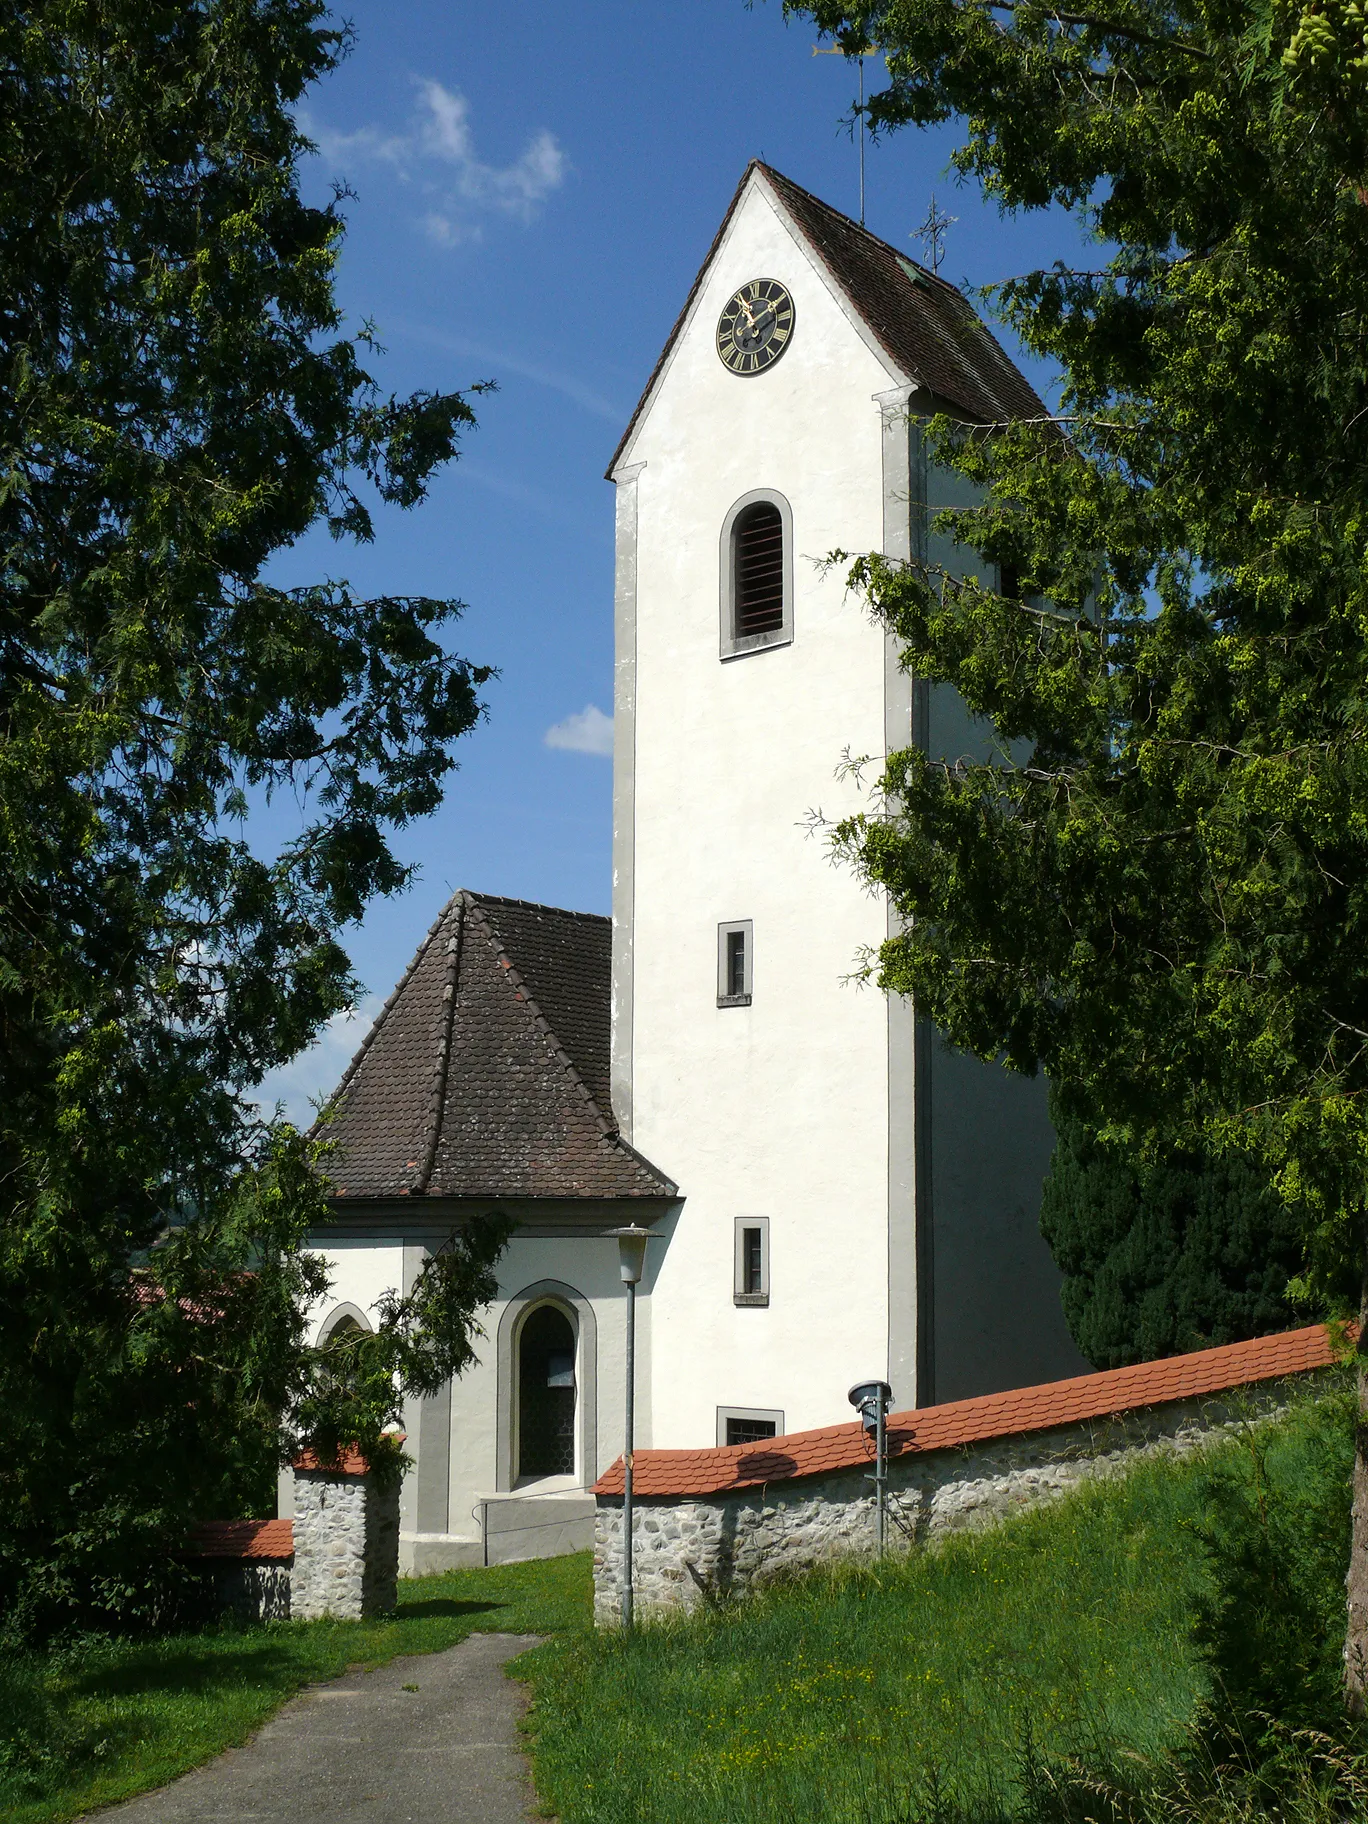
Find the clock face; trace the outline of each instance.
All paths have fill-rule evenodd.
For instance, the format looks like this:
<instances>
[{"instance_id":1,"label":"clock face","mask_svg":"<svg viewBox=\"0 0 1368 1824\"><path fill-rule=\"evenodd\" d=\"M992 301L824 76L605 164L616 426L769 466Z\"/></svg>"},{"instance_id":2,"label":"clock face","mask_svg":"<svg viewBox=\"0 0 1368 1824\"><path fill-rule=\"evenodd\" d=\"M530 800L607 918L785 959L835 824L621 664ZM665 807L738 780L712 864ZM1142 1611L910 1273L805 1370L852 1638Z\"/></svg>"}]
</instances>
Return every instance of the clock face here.
<instances>
[{"instance_id":1,"label":"clock face","mask_svg":"<svg viewBox=\"0 0 1368 1824\"><path fill-rule=\"evenodd\" d=\"M719 318L716 339L718 355L727 368L737 375L746 376L764 372L779 359L791 339L795 317L793 300L784 286L776 280L760 278L743 285L731 298Z\"/></svg>"}]
</instances>

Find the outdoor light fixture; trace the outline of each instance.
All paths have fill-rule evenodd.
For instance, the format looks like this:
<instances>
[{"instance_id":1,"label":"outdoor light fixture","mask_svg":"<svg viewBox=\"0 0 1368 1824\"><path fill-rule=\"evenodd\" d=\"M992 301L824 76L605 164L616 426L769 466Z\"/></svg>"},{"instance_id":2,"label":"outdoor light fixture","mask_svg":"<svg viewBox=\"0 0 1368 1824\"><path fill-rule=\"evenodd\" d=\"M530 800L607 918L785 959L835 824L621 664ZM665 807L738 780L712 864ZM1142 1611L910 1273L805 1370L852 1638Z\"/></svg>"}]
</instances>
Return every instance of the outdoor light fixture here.
<instances>
[{"instance_id":1,"label":"outdoor light fixture","mask_svg":"<svg viewBox=\"0 0 1368 1824\"><path fill-rule=\"evenodd\" d=\"M872 1434L877 1431L880 1412L886 1412L888 1404L892 1398L892 1390L887 1382L874 1380L860 1383L851 1388L848 1395L849 1403L861 1412L864 1430Z\"/></svg>"},{"instance_id":2,"label":"outdoor light fixture","mask_svg":"<svg viewBox=\"0 0 1368 1824\"><path fill-rule=\"evenodd\" d=\"M643 1275L646 1243L652 1231L634 1223L606 1232L618 1241L620 1274L624 1283L633 1286L640 1281Z\"/></svg>"},{"instance_id":3,"label":"outdoor light fixture","mask_svg":"<svg viewBox=\"0 0 1368 1824\"><path fill-rule=\"evenodd\" d=\"M872 1479L875 1485L878 1556L883 1558L885 1546L886 1491L886 1415L892 1396L891 1386L884 1380L871 1380L853 1385L848 1394L849 1403L860 1412L864 1431L873 1435L875 1442L875 1473Z\"/></svg>"},{"instance_id":4,"label":"outdoor light fixture","mask_svg":"<svg viewBox=\"0 0 1368 1824\"><path fill-rule=\"evenodd\" d=\"M621 1618L624 1629L631 1629L633 1622L633 1502L635 1307L636 1288L643 1275L646 1244L652 1231L634 1223L605 1232L618 1242L620 1274L627 1290L625 1446L624 1450L623 1567L621 1593Z\"/></svg>"}]
</instances>

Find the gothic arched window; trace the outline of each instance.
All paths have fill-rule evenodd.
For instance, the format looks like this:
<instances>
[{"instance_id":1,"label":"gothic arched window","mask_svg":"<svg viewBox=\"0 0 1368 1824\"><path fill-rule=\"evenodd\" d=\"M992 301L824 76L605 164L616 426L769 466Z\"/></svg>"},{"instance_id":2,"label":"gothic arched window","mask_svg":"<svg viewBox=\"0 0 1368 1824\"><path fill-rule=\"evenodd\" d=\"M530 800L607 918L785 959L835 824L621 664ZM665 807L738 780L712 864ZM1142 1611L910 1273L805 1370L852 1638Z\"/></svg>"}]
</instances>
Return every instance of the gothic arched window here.
<instances>
[{"instance_id":1,"label":"gothic arched window","mask_svg":"<svg viewBox=\"0 0 1368 1824\"><path fill-rule=\"evenodd\" d=\"M721 657L725 659L792 641L792 517L787 501L779 494L765 490L747 494L731 508L724 523L722 539Z\"/></svg>"},{"instance_id":2,"label":"gothic arched window","mask_svg":"<svg viewBox=\"0 0 1368 1824\"><path fill-rule=\"evenodd\" d=\"M518 1339L518 1435L517 1474L519 1479L575 1473L576 1394L575 1381L575 1333L568 1314L557 1305L546 1304L536 1307L523 1322Z\"/></svg>"}]
</instances>

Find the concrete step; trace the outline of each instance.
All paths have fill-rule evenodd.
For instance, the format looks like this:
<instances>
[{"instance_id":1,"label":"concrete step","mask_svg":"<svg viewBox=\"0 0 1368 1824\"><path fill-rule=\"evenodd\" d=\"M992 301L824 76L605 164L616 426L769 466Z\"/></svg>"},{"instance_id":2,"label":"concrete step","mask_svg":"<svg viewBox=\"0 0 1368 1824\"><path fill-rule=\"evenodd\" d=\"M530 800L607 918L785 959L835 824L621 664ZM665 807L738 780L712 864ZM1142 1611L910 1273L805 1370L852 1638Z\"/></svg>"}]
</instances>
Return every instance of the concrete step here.
<instances>
[{"instance_id":1,"label":"concrete step","mask_svg":"<svg viewBox=\"0 0 1368 1824\"><path fill-rule=\"evenodd\" d=\"M476 1503L473 1519L478 1529L474 1535L402 1533L400 1543L402 1576L423 1576L451 1569L525 1561L593 1549L595 1497L583 1491L563 1491L543 1495L515 1493L489 1496Z\"/></svg>"},{"instance_id":2,"label":"concrete step","mask_svg":"<svg viewBox=\"0 0 1368 1824\"><path fill-rule=\"evenodd\" d=\"M561 1555L592 1549L594 1540L595 1497L582 1491L539 1496L514 1494L492 1497L481 1504L486 1562L492 1565Z\"/></svg>"}]
</instances>

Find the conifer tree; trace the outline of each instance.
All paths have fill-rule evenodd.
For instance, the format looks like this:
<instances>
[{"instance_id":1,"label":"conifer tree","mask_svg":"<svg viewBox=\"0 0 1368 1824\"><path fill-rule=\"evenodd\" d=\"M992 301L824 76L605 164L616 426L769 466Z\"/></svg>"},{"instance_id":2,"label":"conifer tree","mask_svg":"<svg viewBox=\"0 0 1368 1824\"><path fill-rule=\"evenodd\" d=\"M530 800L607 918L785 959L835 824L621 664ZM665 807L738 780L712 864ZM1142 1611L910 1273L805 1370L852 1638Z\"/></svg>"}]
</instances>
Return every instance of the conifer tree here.
<instances>
[{"instance_id":1,"label":"conifer tree","mask_svg":"<svg viewBox=\"0 0 1368 1824\"><path fill-rule=\"evenodd\" d=\"M164 1605L164 1571L189 1519L223 1513L272 1467L282 1410L377 1445L401 1387L462 1366L500 1235L462 1237L349 1366L319 1383L302 1323L324 1275L300 1248L323 1192L316 1161L298 1134L260 1122L251 1093L266 1071L297 1053L355 991L338 929L406 879L388 832L436 807L455 739L476 722L483 671L449 649L454 600L358 596L341 580L288 589L269 581L267 561L322 523L345 541L371 537L371 501L412 507L474 419L469 398L449 390L386 398L366 372L370 339L344 333L333 287L342 217L301 200L295 104L346 48L319 0L17 0L0 11L0 1413L0 1612L18 1629L154 1614ZM298 833L272 854L244 814L273 795L304 807Z\"/></svg>"},{"instance_id":2,"label":"conifer tree","mask_svg":"<svg viewBox=\"0 0 1368 1824\"><path fill-rule=\"evenodd\" d=\"M1368 1311L1368 40L1358 0L1126 0L1059 10L1038 0L811 0L793 5L852 54L875 43L887 61L888 83L867 105L875 133L958 119L965 127L956 167L1008 211L1065 207L1097 237L1096 260L1011 278L996 300L1025 345L1063 371L1062 407L1052 422L936 429L938 451L984 489L982 505L942 520L983 561L966 580L870 555L853 572L919 676L953 684L1002 742L994 763L941 765L914 749L887 757L882 814L848 822L840 839L869 880L886 888L904 923L878 963L886 987L913 995L955 1045L1051 1076L1063 1107L1138 1153L1157 1156L1173 1135L1203 1150L1251 1154L1297 1220L1308 1282L1328 1305L1350 1295ZM1368 1682L1368 1376L1363 1376L1346 1651L1348 1698L1361 1711Z\"/></svg>"},{"instance_id":3,"label":"conifer tree","mask_svg":"<svg viewBox=\"0 0 1368 1824\"><path fill-rule=\"evenodd\" d=\"M1096 1132L1077 1117L1056 1113L1057 1140L1042 1198L1040 1226L1063 1276L1062 1297L1066 1322L1082 1354L1100 1370L1287 1330L1298 1320L1286 1290L1302 1264L1302 1245L1295 1218L1247 1155L1214 1155L1174 1149L1149 1161L1100 1142Z\"/></svg>"}]
</instances>

